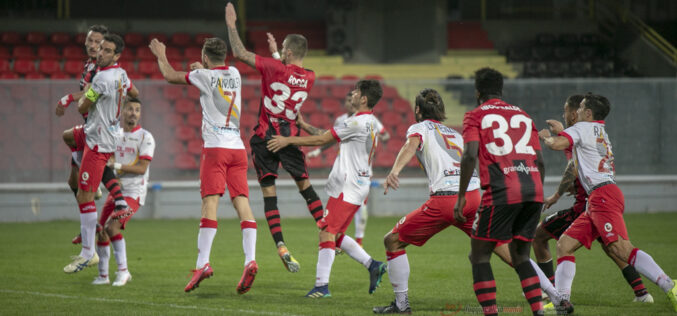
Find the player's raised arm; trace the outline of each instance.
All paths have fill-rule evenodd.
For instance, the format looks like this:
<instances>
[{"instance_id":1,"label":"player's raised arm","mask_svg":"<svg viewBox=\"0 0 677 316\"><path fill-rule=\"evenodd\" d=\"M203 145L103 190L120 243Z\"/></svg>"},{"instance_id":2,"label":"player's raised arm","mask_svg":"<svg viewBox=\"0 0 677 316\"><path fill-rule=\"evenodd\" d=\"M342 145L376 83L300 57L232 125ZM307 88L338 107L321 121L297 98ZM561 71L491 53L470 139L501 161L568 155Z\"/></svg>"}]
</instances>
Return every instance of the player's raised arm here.
<instances>
[{"instance_id":1,"label":"player's raised arm","mask_svg":"<svg viewBox=\"0 0 677 316\"><path fill-rule=\"evenodd\" d=\"M389 188L398 189L399 185L399 174L406 165L414 156L417 150L421 144L421 139L417 136L410 136L400 150L398 154L391 170L387 176L386 180L383 185L385 189L383 194L387 194Z\"/></svg>"},{"instance_id":2,"label":"player's raised arm","mask_svg":"<svg viewBox=\"0 0 677 316\"><path fill-rule=\"evenodd\" d=\"M333 135L330 131L326 131L320 135L307 136L299 137L295 136L289 137L285 137L278 135L274 135L272 139L268 141L267 146L268 150L273 152L277 152L289 145L304 146L319 146L332 143L336 141L335 137Z\"/></svg>"},{"instance_id":3,"label":"player's raised arm","mask_svg":"<svg viewBox=\"0 0 677 316\"><path fill-rule=\"evenodd\" d=\"M115 162L114 158L107 163L108 167L112 168L119 173L121 172L124 173L136 174L141 175L145 174L149 166L151 161L146 159L140 159L134 164L125 165L116 162Z\"/></svg>"},{"instance_id":4,"label":"player's raised arm","mask_svg":"<svg viewBox=\"0 0 677 316\"><path fill-rule=\"evenodd\" d=\"M282 59L278 51L277 44L275 39L272 33L266 32L267 37L267 41L269 46L269 50L273 58L278 60Z\"/></svg>"},{"instance_id":5,"label":"player's raised arm","mask_svg":"<svg viewBox=\"0 0 677 316\"><path fill-rule=\"evenodd\" d=\"M538 134L540 139L544 141L544 144L553 150L563 150L570 147L572 145L569 141L569 139L563 136L551 136L549 129L542 129Z\"/></svg>"},{"instance_id":6,"label":"player's raised arm","mask_svg":"<svg viewBox=\"0 0 677 316\"><path fill-rule=\"evenodd\" d=\"M188 84L185 78L187 73L182 71L176 71L171 65L168 61L166 54L166 46L161 42L154 38L150 43L149 47L151 51L157 58L158 64L161 72L164 77L169 83L178 84Z\"/></svg>"},{"instance_id":7,"label":"player's raised arm","mask_svg":"<svg viewBox=\"0 0 677 316\"><path fill-rule=\"evenodd\" d=\"M319 128L311 125L304 120L302 114L299 112L297 115L296 124L297 122L298 127L305 131L311 135L319 135L324 134L328 130Z\"/></svg>"},{"instance_id":8,"label":"player's raised arm","mask_svg":"<svg viewBox=\"0 0 677 316\"><path fill-rule=\"evenodd\" d=\"M246 50L241 40L237 31L236 25L237 15L235 11L234 6L230 2L226 5L225 12L225 17L229 41L232 49L234 57L251 66L251 67L255 67L256 59L255 54L251 52Z\"/></svg>"},{"instance_id":9,"label":"player's raised arm","mask_svg":"<svg viewBox=\"0 0 677 316\"><path fill-rule=\"evenodd\" d=\"M59 117L63 116L65 114L65 110L70 104L71 103L75 101L79 101L82 96L84 93L84 91L78 91L64 96L57 102L57 106L55 110L55 114Z\"/></svg>"}]
</instances>

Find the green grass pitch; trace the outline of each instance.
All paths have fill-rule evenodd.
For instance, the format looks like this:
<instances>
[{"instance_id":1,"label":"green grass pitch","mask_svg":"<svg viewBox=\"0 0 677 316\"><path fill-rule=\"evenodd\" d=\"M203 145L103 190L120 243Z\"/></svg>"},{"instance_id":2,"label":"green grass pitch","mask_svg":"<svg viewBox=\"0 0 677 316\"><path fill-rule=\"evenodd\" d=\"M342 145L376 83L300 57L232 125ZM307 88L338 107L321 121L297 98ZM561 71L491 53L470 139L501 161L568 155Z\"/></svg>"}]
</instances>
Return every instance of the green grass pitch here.
<instances>
[{"instance_id":1,"label":"green grass pitch","mask_svg":"<svg viewBox=\"0 0 677 316\"><path fill-rule=\"evenodd\" d=\"M198 220L132 220L124 233L127 243L129 269L133 276L132 282L121 288L104 285L95 286L90 283L97 273L96 266L72 275L63 274L62 269L69 261L69 256L78 253L79 247L70 244L70 239L78 232L79 224L71 221L57 222L0 224L0 315L62 314L169 315L201 314L240 315L369 315L373 306L389 304L393 297L392 288L386 275L380 288L372 295L368 295L368 275L366 269L344 254L336 257L330 281L331 298L314 300L303 297L314 283L318 235L312 219L283 219L283 231L290 250L301 264L301 272L293 274L286 271L277 255L265 221L260 218L256 257L260 268L251 292L240 296L234 290L243 270L243 256L239 223L235 220L221 220L211 255L211 261L215 274L192 293L183 293L190 269L195 265ZM479 307L472 290L471 268L468 259L469 239L456 228L452 227L434 237L422 248L411 246L407 249L411 267L409 286L410 302L415 315L454 315L473 314L473 308ZM657 286L644 278L644 283L655 299L655 304L632 303L633 294L616 265L604 255L598 244L590 251L581 248L577 254L577 274L573 286L572 300L579 315L672 315L667 298ZM631 239L636 246L650 253L668 274L677 279L677 213L629 214L626 218ZM512 315L530 315L526 301L522 296L518 278L514 270L495 257L492 262L498 289L497 297L499 306L524 310ZM365 249L378 260L386 260L381 237L394 225L398 218L370 217L365 242ZM115 260L111 258L111 274L116 268Z\"/></svg>"}]
</instances>

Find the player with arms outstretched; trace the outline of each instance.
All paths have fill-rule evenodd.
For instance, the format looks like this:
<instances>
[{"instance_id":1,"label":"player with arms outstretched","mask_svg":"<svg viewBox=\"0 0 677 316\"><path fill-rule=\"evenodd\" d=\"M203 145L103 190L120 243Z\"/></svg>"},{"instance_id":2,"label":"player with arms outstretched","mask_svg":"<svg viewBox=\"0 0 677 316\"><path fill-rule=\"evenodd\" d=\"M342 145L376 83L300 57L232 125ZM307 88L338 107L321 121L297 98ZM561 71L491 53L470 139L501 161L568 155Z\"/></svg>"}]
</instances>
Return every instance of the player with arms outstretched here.
<instances>
[{"instance_id":1,"label":"player with arms outstretched","mask_svg":"<svg viewBox=\"0 0 677 316\"><path fill-rule=\"evenodd\" d=\"M588 196L588 208L569 227L560 238L557 244L558 262L555 278L556 289L566 298L570 295L576 268L574 252L582 246L589 248L594 240L599 238L609 250L612 255L630 264L640 273L659 286L666 294L673 308L677 313L677 284L656 263L649 254L633 246L629 238L623 217L624 207L624 197L615 180L614 159L612 148L606 129L604 120L610 111L610 103L606 97L599 95L587 94L581 103L577 112L578 122L565 130L560 122L552 120L548 121L550 128L540 131L539 135L547 146L554 150L573 150L579 179ZM561 303L553 300L554 306L558 311L562 309ZM558 135L552 137L550 132Z\"/></svg>"},{"instance_id":2,"label":"player with arms outstretched","mask_svg":"<svg viewBox=\"0 0 677 316\"><path fill-rule=\"evenodd\" d=\"M198 287L201 281L213 275L213 270L209 263L210 252L217 229L217 213L218 201L224 193L227 186L233 206L238 214L243 238L243 247L245 258L243 275L236 289L239 294L244 294L250 289L258 270L258 266L255 260L256 231L257 226L249 204L247 177L247 159L245 147L240 134L241 106L241 79L239 71L234 67L226 67L227 44L219 38L208 38L202 48L202 63L191 63L192 72L175 71L166 58L166 46L155 38L151 41L150 48L157 58L160 70L167 81L174 84L190 84L200 89L200 102L202 109L202 137L204 141L200 164L200 191L202 198L201 218L198 239L198 257L192 277L184 289L186 293Z\"/></svg>"},{"instance_id":3,"label":"player with arms outstretched","mask_svg":"<svg viewBox=\"0 0 677 316\"><path fill-rule=\"evenodd\" d=\"M543 313L540 284L535 270L528 259L535 230L539 220L543 201L543 188L544 166L536 129L528 114L518 107L502 101L503 75L492 68L483 68L475 72L475 84L478 106L465 114L463 125L463 138L465 145L461 162L459 193L454 209L456 221L464 222L463 210L466 203L466 193L478 159L481 185L484 190L480 207L477 212L471 235L471 260L475 294L486 315L496 315L498 311L496 303L496 286L490 263L491 254L497 243L508 242L513 265L521 281L522 289L533 313L537 315Z\"/></svg>"},{"instance_id":4,"label":"player with arms outstretched","mask_svg":"<svg viewBox=\"0 0 677 316\"><path fill-rule=\"evenodd\" d=\"M260 56L246 50L241 42L236 26L237 15L232 4L228 3L226 7L226 23L230 42L234 56L246 64L257 69L262 74L261 85L262 97L260 105L258 122L250 141L254 163L264 199L264 210L268 225L280 257L289 272L299 272L300 264L290 253L285 244L282 232L277 200L275 181L278 176L279 164L290 173L316 222L322 218L322 203L309 181L304 154L297 146L289 146L278 152L272 152L266 148L266 143L273 135L298 136L300 132L295 123L298 111L307 98L315 80L315 72L303 68L303 60L307 51L307 40L300 34L289 34L283 42L280 60Z\"/></svg>"}]
</instances>

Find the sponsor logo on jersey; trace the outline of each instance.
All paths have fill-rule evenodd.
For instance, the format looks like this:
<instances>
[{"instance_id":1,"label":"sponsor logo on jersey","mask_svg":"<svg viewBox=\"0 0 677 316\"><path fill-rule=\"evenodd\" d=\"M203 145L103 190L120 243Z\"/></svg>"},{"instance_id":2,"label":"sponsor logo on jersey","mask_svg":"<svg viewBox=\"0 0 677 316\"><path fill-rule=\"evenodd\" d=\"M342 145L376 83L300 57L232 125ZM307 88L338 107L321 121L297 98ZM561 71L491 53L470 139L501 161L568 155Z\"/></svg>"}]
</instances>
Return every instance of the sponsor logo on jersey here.
<instances>
[{"instance_id":1,"label":"sponsor logo on jersey","mask_svg":"<svg viewBox=\"0 0 677 316\"><path fill-rule=\"evenodd\" d=\"M504 167L503 170L504 174L506 175L511 172L520 172L524 173L529 174L532 172L539 172L538 168L533 166L528 167L526 166L521 162L519 162L521 163L517 166Z\"/></svg>"},{"instance_id":2,"label":"sponsor logo on jersey","mask_svg":"<svg viewBox=\"0 0 677 316\"><path fill-rule=\"evenodd\" d=\"M485 110L500 109L504 110L521 111L521 110L519 107L512 105L499 106L490 104L486 105L484 105L480 107L481 110Z\"/></svg>"},{"instance_id":3,"label":"sponsor logo on jersey","mask_svg":"<svg viewBox=\"0 0 677 316\"><path fill-rule=\"evenodd\" d=\"M308 80L306 79L297 78L292 75L290 75L287 81L287 83L293 86L299 86L297 87L307 88Z\"/></svg>"}]
</instances>

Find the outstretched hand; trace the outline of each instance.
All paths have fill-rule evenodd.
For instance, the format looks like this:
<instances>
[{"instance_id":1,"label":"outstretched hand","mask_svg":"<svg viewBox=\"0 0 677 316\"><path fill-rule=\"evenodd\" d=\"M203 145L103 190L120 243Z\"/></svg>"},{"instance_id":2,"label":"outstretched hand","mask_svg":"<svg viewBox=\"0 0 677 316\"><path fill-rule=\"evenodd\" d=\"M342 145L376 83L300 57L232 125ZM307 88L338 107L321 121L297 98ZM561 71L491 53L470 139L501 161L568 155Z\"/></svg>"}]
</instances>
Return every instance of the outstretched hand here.
<instances>
[{"instance_id":1,"label":"outstretched hand","mask_svg":"<svg viewBox=\"0 0 677 316\"><path fill-rule=\"evenodd\" d=\"M273 35L271 33L267 32L266 34L267 36L267 40L269 47L270 53L272 54L278 52L277 44L275 39Z\"/></svg>"},{"instance_id":2,"label":"outstretched hand","mask_svg":"<svg viewBox=\"0 0 677 316\"><path fill-rule=\"evenodd\" d=\"M227 26L231 27L235 27L237 19L237 15L235 11L234 6L230 2L226 5L225 10L225 18Z\"/></svg>"},{"instance_id":3,"label":"outstretched hand","mask_svg":"<svg viewBox=\"0 0 677 316\"><path fill-rule=\"evenodd\" d=\"M287 137L285 137L278 135L273 135L273 138L268 141L267 145L267 149L275 153L279 151L290 144Z\"/></svg>"},{"instance_id":4,"label":"outstretched hand","mask_svg":"<svg viewBox=\"0 0 677 316\"><path fill-rule=\"evenodd\" d=\"M563 124L560 122L556 120L546 120L546 122L549 126L549 129L551 133L556 135L563 131L564 129Z\"/></svg>"},{"instance_id":5,"label":"outstretched hand","mask_svg":"<svg viewBox=\"0 0 677 316\"><path fill-rule=\"evenodd\" d=\"M155 38L153 39L152 39L149 45L149 47L151 51L155 56L159 58L166 55L166 46L161 42Z\"/></svg>"},{"instance_id":6,"label":"outstretched hand","mask_svg":"<svg viewBox=\"0 0 677 316\"><path fill-rule=\"evenodd\" d=\"M384 194L385 196L388 192L389 188L394 188L392 189L397 190L399 187L399 179L398 175L391 172L392 173L389 173L385 180L383 184L384 188Z\"/></svg>"},{"instance_id":7,"label":"outstretched hand","mask_svg":"<svg viewBox=\"0 0 677 316\"><path fill-rule=\"evenodd\" d=\"M194 62L190 64L190 68L192 72L192 70L200 69L204 69L204 67L202 63L198 62Z\"/></svg>"},{"instance_id":8,"label":"outstretched hand","mask_svg":"<svg viewBox=\"0 0 677 316\"><path fill-rule=\"evenodd\" d=\"M549 130L547 129L542 129L542 130L538 132L538 134L539 138L543 140L549 137L551 137L551 134Z\"/></svg>"}]
</instances>

